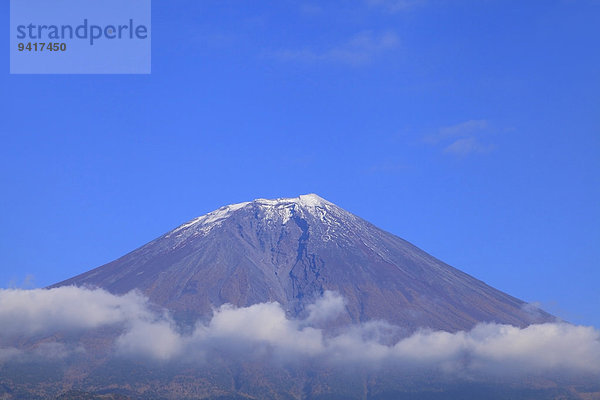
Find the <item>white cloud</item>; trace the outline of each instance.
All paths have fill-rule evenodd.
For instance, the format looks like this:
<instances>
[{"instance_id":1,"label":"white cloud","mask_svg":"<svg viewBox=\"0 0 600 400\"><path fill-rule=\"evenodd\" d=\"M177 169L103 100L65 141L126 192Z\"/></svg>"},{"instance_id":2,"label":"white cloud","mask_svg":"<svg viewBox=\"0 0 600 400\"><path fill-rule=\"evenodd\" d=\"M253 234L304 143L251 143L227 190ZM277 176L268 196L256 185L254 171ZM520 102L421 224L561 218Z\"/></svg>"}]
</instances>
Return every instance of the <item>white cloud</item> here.
<instances>
[{"instance_id":1,"label":"white cloud","mask_svg":"<svg viewBox=\"0 0 600 400\"><path fill-rule=\"evenodd\" d=\"M187 340L184 336L180 335L176 330L174 324L168 319L161 318L153 320L139 319L136 318L131 320L129 329L116 339L116 347L122 355L140 356L147 357L159 360L167 360L181 355Z\"/></svg>"},{"instance_id":2,"label":"white cloud","mask_svg":"<svg viewBox=\"0 0 600 400\"><path fill-rule=\"evenodd\" d=\"M0 336L21 335L48 334L58 330L65 331L96 328L102 326L123 323L128 321L132 318L149 318L152 314L147 307L147 300L135 291L122 296L115 296L103 290L89 290L72 287L61 287L63 288L26 290L14 289L0 290Z\"/></svg>"},{"instance_id":3,"label":"white cloud","mask_svg":"<svg viewBox=\"0 0 600 400\"><path fill-rule=\"evenodd\" d=\"M276 57L282 60L289 61L297 61L310 63L319 62L335 62L353 65L362 65L367 64L372 61L374 57L395 48L399 45L399 39L395 33L390 31L379 34L376 34L371 31L364 31L357 34L343 44L326 49L318 50L310 48L280 51L275 53Z\"/></svg>"},{"instance_id":4,"label":"white cloud","mask_svg":"<svg viewBox=\"0 0 600 400\"><path fill-rule=\"evenodd\" d=\"M469 154L478 153L483 153L491 151L494 147L491 145L485 145L478 139L474 137L464 138L458 139L454 141L443 149L443 153L451 154L459 156L465 156Z\"/></svg>"},{"instance_id":5,"label":"white cloud","mask_svg":"<svg viewBox=\"0 0 600 400\"><path fill-rule=\"evenodd\" d=\"M529 326L521 329L513 326L491 324L478 326L470 332L467 337L468 348L477 358L476 364L481 364L489 368L505 365L510 367L512 371L556 370L565 369L572 371L591 372L600 373L600 332L591 327L576 326L564 323L549 323Z\"/></svg>"},{"instance_id":6,"label":"white cloud","mask_svg":"<svg viewBox=\"0 0 600 400\"><path fill-rule=\"evenodd\" d=\"M489 127L489 122L486 120L480 119L482 120L470 120L450 126L441 127L437 133L425 136L424 141L429 144L435 145L441 142L458 138L469 138L483 131Z\"/></svg>"},{"instance_id":7,"label":"white cloud","mask_svg":"<svg viewBox=\"0 0 600 400\"><path fill-rule=\"evenodd\" d=\"M291 360L311 359L340 366L355 365L378 367L389 365L413 368L433 368L476 376L486 374L553 373L600 374L600 331L593 328L560 323L534 325L524 328L494 324L482 324L467 332L419 331L408 337L399 338L400 328L381 321L372 321L348 327L335 333L324 331L314 325L337 316L344 306L344 300L337 293L327 292L308 308L309 316L304 319L290 319L278 303L263 303L241 308L225 305L216 309L210 323L200 324L183 334L167 314L151 312L146 300L141 295L134 293L123 296L115 296L103 291L67 287L50 290L0 290L0 325L14 335L25 337L44 332L73 329L92 329L107 325L122 324L122 332L113 345L118 354L129 357L145 357L161 360L200 359L207 351L230 352L239 349L245 357L257 352ZM58 357L71 351L58 342L38 349L37 356ZM6 343L0 349L0 361L14 359L23 351Z\"/></svg>"},{"instance_id":8,"label":"white cloud","mask_svg":"<svg viewBox=\"0 0 600 400\"><path fill-rule=\"evenodd\" d=\"M342 296L340 296L337 292L329 291L325 291L322 297L317 299L314 304L310 304L307 308L309 314L306 320L307 323L312 324L316 324L328 321L336 317L345 310L345 302Z\"/></svg>"},{"instance_id":9,"label":"white cloud","mask_svg":"<svg viewBox=\"0 0 600 400\"><path fill-rule=\"evenodd\" d=\"M454 125L440 128L439 133L439 137L453 137L471 135L477 132L488 128L489 124L487 120L471 120Z\"/></svg>"},{"instance_id":10,"label":"white cloud","mask_svg":"<svg viewBox=\"0 0 600 400\"><path fill-rule=\"evenodd\" d=\"M489 122L483 119L477 120L470 120L454 125L440 128L437 133L425 136L423 140L426 144L442 148L443 153L459 156L464 156L476 153L485 153L493 150L494 146L491 144L486 144L482 138L483 135L490 132L491 128Z\"/></svg>"},{"instance_id":11,"label":"white cloud","mask_svg":"<svg viewBox=\"0 0 600 400\"><path fill-rule=\"evenodd\" d=\"M286 353L310 355L320 354L323 350L322 331L309 326L301 326L300 321L287 318L279 303L262 303L243 308L235 308L230 305L224 305L217 310L208 326L198 326L195 336L196 342L216 341L237 342L265 344L273 347L278 353Z\"/></svg>"},{"instance_id":12,"label":"white cloud","mask_svg":"<svg viewBox=\"0 0 600 400\"><path fill-rule=\"evenodd\" d=\"M38 360L41 358L48 360L55 359L63 359L69 356L79 353L85 353L83 346L68 344L52 341L38 343L26 350L15 347L0 347L0 365L7 362L15 360Z\"/></svg>"},{"instance_id":13,"label":"white cloud","mask_svg":"<svg viewBox=\"0 0 600 400\"><path fill-rule=\"evenodd\" d=\"M22 355L22 351L14 347L0 347L0 363L3 363L14 359Z\"/></svg>"}]
</instances>

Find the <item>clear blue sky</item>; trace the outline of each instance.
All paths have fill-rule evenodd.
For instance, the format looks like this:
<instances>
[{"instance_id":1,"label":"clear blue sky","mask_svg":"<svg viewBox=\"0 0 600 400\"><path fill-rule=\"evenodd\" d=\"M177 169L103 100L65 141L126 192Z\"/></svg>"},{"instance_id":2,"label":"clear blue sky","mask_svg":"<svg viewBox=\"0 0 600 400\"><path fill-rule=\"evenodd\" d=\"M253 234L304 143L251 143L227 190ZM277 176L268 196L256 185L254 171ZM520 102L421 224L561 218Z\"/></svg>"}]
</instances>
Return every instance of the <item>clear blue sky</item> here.
<instances>
[{"instance_id":1,"label":"clear blue sky","mask_svg":"<svg viewBox=\"0 0 600 400\"><path fill-rule=\"evenodd\" d=\"M152 74L148 76L10 76L8 36L0 44L4 73L0 74L0 186L0 287L43 287L112 260L188 220L229 203L313 192L406 239L448 263L526 301L539 302L546 309L570 321L600 327L600 25L600 2L592 0L537 1L487 0L401 0L303 1L153 0ZM0 7L0 29L8 35L8 5L5 0Z\"/></svg>"}]
</instances>

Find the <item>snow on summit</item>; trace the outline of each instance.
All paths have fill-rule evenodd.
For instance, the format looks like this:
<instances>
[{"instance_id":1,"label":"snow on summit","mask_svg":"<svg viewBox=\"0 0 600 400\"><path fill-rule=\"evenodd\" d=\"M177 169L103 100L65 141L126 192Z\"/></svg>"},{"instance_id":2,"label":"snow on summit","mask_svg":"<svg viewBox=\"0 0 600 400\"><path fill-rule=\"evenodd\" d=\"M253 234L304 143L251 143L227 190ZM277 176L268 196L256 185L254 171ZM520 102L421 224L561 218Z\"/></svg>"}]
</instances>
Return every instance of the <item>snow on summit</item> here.
<instances>
[{"instance_id":1,"label":"snow on summit","mask_svg":"<svg viewBox=\"0 0 600 400\"><path fill-rule=\"evenodd\" d=\"M229 217L235 212L250 205L254 205L263 208L268 219L273 220L281 219L283 224L289 221L296 206L316 216L323 221L324 212L332 206L337 207L332 203L315 194L307 194L292 198L288 198L266 199L260 198L250 202L245 202L228 205L192 220L185 223L166 235L168 237L174 236L178 237L182 235L184 231L192 231L196 234L205 234Z\"/></svg>"},{"instance_id":2,"label":"snow on summit","mask_svg":"<svg viewBox=\"0 0 600 400\"><path fill-rule=\"evenodd\" d=\"M301 195L297 197L293 198L280 198L272 200L266 199L256 199L253 203L261 205L272 206L283 206L291 204L296 204L308 208L312 208L320 206L333 205L333 204L315 194L309 194L305 195Z\"/></svg>"}]
</instances>

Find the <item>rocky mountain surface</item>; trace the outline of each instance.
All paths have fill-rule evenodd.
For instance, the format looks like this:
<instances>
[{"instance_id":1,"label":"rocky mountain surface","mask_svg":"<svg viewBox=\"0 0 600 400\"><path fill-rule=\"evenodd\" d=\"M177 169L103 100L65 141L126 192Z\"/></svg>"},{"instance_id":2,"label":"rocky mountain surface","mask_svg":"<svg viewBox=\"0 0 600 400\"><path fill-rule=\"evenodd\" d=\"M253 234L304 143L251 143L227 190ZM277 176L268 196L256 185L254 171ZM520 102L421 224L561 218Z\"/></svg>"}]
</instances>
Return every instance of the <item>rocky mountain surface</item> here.
<instances>
[{"instance_id":1,"label":"rocky mountain surface","mask_svg":"<svg viewBox=\"0 0 600 400\"><path fill-rule=\"evenodd\" d=\"M526 303L500 291L444 263L404 240L375 226L314 194L272 200L258 199L251 202L229 205L190 221L117 260L60 283L54 286L72 285L103 288L118 295L137 288L155 303L172 311L181 318L195 319L210 314L213 308L228 302L239 307L270 301L282 303L290 317L302 317L306 312L306 306L327 290L338 292L346 299L346 311L340 323L384 320L412 331L422 327L451 331L470 329L479 322L493 322L521 326L554 320L552 316L538 310L532 312Z\"/></svg>"}]
</instances>

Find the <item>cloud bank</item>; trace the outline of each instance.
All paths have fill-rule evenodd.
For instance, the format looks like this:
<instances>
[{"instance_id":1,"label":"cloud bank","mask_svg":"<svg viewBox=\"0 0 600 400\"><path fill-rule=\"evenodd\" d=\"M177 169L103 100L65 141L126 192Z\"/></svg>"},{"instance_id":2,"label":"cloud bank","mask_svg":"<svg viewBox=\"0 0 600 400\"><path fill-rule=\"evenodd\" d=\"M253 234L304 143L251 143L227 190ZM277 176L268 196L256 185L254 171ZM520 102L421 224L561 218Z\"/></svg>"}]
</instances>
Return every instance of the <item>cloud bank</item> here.
<instances>
[{"instance_id":1,"label":"cloud bank","mask_svg":"<svg viewBox=\"0 0 600 400\"><path fill-rule=\"evenodd\" d=\"M94 328L122 323L132 318L139 319L148 319L154 314L148 309L147 299L133 291L123 296L115 296L103 290L90 290L73 287L63 287L48 290L44 289L25 290L17 289L0 290L0 337L13 335L30 336L37 334L47 334L64 330L68 331Z\"/></svg>"},{"instance_id":2,"label":"cloud bank","mask_svg":"<svg viewBox=\"0 0 600 400\"><path fill-rule=\"evenodd\" d=\"M376 368L389 366L434 368L453 373L508 375L537 373L582 374L600 375L600 331L593 328L562 323L538 324L524 328L495 324L481 324L467 332L419 331L408 337L398 339L399 328L381 321L373 321L348 327L335 333L320 328L344 310L344 299L335 293L327 292L308 308L308 317L301 319L289 318L279 303L263 303L241 308L226 304L216 309L211 320L186 329L177 326L166 312L156 312L143 295L133 292L119 297L102 290L93 290L71 287L53 289L17 290L0 290L0 363L18 357L24 351L11 345L11 337L37 337L72 331L88 331L107 326L120 328L113 346L115 354L122 357L141 357L165 361L201 359L204 354L213 351L240 352L245 358L254 354L268 354L287 361L311 359L334 365L357 365ZM63 343L46 344L37 350L37 356L48 357L66 353Z\"/></svg>"}]
</instances>

